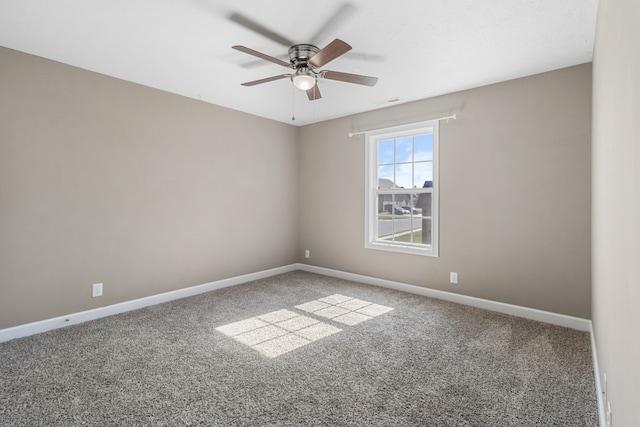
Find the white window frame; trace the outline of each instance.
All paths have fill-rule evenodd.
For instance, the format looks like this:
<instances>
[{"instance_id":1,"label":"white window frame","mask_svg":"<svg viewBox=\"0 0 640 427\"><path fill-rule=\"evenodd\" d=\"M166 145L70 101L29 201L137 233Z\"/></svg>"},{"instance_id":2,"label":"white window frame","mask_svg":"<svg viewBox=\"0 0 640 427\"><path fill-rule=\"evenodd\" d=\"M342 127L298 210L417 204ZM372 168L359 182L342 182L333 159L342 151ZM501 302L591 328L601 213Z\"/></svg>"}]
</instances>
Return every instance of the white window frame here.
<instances>
[{"instance_id":1,"label":"white window frame","mask_svg":"<svg viewBox=\"0 0 640 427\"><path fill-rule=\"evenodd\" d=\"M439 120L432 120L366 132L366 140L365 155L366 161L365 178L365 248L435 257L438 257L439 233ZM377 145L378 141L422 134L431 132L433 136L433 181L431 189L415 189L416 192L432 192L432 238L431 244L402 243L379 239L377 235L378 229L377 217L378 211L378 195L384 193L390 193L395 191L386 189L381 192L378 188L378 160ZM398 193L406 194L407 189L396 189Z\"/></svg>"}]
</instances>

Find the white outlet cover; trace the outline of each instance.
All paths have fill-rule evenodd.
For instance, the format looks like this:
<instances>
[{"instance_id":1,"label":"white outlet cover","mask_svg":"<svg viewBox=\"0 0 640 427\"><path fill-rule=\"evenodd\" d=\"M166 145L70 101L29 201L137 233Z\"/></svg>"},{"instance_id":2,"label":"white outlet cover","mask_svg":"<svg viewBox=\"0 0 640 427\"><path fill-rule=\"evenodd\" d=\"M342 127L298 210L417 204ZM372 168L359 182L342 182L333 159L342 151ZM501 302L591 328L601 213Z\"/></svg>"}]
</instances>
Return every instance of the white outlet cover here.
<instances>
[{"instance_id":1,"label":"white outlet cover","mask_svg":"<svg viewBox=\"0 0 640 427\"><path fill-rule=\"evenodd\" d=\"M102 296L103 286L103 284L101 283L96 283L98 284L93 284L92 289L92 297L97 297Z\"/></svg>"},{"instance_id":2,"label":"white outlet cover","mask_svg":"<svg viewBox=\"0 0 640 427\"><path fill-rule=\"evenodd\" d=\"M453 284L457 284L458 282L458 273L456 272L451 272L450 275L450 282Z\"/></svg>"}]
</instances>

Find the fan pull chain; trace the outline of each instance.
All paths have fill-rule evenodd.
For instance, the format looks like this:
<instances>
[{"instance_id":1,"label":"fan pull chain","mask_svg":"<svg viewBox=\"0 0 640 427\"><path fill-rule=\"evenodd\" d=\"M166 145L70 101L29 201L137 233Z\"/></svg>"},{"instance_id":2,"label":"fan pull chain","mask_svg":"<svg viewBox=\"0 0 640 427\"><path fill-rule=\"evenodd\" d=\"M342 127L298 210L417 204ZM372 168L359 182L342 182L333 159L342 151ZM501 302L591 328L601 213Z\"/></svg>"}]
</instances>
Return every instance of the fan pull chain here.
<instances>
[{"instance_id":1,"label":"fan pull chain","mask_svg":"<svg viewBox=\"0 0 640 427\"><path fill-rule=\"evenodd\" d=\"M292 121L295 121L295 88L292 84L291 86L292 90Z\"/></svg>"}]
</instances>

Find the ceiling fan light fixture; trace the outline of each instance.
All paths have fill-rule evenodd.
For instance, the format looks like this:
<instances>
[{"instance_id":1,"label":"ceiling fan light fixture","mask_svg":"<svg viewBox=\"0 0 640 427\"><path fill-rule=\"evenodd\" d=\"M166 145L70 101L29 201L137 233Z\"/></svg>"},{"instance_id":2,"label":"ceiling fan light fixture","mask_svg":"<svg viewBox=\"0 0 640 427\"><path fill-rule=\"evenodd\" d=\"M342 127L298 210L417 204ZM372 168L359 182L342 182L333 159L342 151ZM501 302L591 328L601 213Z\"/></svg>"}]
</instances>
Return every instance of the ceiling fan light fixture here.
<instances>
[{"instance_id":1,"label":"ceiling fan light fixture","mask_svg":"<svg viewBox=\"0 0 640 427\"><path fill-rule=\"evenodd\" d=\"M316 83L316 77L308 73L306 69L299 69L296 73L292 78L292 81L295 87L303 91L306 91L314 87Z\"/></svg>"}]
</instances>

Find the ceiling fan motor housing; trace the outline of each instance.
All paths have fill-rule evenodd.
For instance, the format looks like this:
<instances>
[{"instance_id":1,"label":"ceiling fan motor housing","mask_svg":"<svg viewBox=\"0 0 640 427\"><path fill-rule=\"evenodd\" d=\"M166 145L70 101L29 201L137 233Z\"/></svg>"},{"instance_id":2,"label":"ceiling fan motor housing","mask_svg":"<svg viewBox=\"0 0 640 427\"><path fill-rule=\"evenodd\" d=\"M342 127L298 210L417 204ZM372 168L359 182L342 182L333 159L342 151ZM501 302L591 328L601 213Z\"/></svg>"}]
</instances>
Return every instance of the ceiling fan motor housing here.
<instances>
[{"instance_id":1,"label":"ceiling fan motor housing","mask_svg":"<svg viewBox=\"0 0 640 427\"><path fill-rule=\"evenodd\" d=\"M288 52L290 61L294 68L296 69L300 67L313 68L312 64L308 64L308 61L319 52L319 48L313 45L307 44L299 44L293 46L289 48Z\"/></svg>"}]
</instances>

